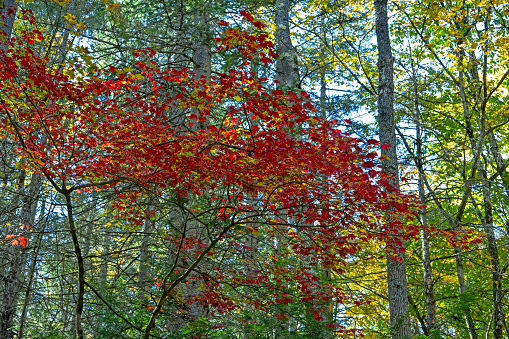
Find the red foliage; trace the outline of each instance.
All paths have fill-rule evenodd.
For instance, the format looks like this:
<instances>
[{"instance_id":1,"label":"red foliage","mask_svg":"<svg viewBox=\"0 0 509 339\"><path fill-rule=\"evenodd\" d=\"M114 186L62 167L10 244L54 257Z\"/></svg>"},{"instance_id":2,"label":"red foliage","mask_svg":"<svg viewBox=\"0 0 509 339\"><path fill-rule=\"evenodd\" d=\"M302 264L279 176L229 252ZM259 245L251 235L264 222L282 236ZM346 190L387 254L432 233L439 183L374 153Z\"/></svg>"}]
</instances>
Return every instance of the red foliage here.
<instances>
[{"instance_id":1,"label":"red foliage","mask_svg":"<svg viewBox=\"0 0 509 339\"><path fill-rule=\"evenodd\" d=\"M25 247L28 243L28 238L24 237L24 232L26 232L30 229L28 225L22 225L20 224L19 228L21 232L16 235L14 234L8 234L6 235L6 239L11 241L12 246L21 246Z\"/></svg>"},{"instance_id":2,"label":"red foliage","mask_svg":"<svg viewBox=\"0 0 509 339\"><path fill-rule=\"evenodd\" d=\"M142 190L160 191L165 188L183 197L192 194L208 201L208 210L221 226L215 231L223 246L237 249L238 256L249 250L236 236L238 232L264 232L272 243L285 239L283 247L272 246L272 254L257 260L257 268L247 273L236 268L226 269L213 268L207 276L199 277L205 286L199 299L210 304L221 314L242 306L231 301L228 289L249 286L259 290L265 297L244 300L255 308L265 308L274 304L307 303L316 320L321 320L320 312L328 302L361 302L336 286L321 282L314 267L319 264L333 266L352 258L366 243L376 239L386 242L389 249L403 245L395 235L414 236L418 230L405 224L405 218L413 217L411 197L396 194L390 188L387 176L376 163L378 155L370 148L379 143L373 139L364 144L337 129L334 123L313 116L316 111L305 93L284 92L273 88L266 78L257 79L249 69L249 61L257 54L263 64L269 64L276 55L265 33L251 33L228 27L216 41L220 51L237 50L245 59L243 65L208 79L196 80L188 69L161 69L153 58L156 52L150 48L133 53L139 57L132 74L111 67L72 78L70 74L80 74L80 66L68 65L65 74L46 67L47 62L29 47L39 36L36 30L13 42L7 55L2 55L0 68L2 113L0 120L3 135L18 142L17 152L28 168L43 175L62 191L86 191L123 187L114 206L118 218L140 225L144 217L143 211L125 201L135 201ZM196 258L208 248L197 239L190 237L182 241L187 257ZM171 112L178 109L189 113L185 124L172 124ZM248 12L240 13L258 28L264 28ZM285 263L288 258L309 264L299 268ZM23 83L15 80L21 69L27 75ZM254 215L260 219L255 228L248 222ZM169 85L179 89L171 94L162 90ZM213 247L206 255L214 261L216 251ZM18 237L16 241L25 247L27 238ZM159 312L161 307L147 306L147 310ZM197 128L207 119L211 122L205 128ZM227 113L213 114L219 106ZM295 286L293 294L289 293L288 285ZM159 290L164 281L156 279ZM229 27L227 22L221 21L219 25ZM152 91L148 96L143 93L148 88ZM234 227L244 225L241 231Z\"/></svg>"}]
</instances>

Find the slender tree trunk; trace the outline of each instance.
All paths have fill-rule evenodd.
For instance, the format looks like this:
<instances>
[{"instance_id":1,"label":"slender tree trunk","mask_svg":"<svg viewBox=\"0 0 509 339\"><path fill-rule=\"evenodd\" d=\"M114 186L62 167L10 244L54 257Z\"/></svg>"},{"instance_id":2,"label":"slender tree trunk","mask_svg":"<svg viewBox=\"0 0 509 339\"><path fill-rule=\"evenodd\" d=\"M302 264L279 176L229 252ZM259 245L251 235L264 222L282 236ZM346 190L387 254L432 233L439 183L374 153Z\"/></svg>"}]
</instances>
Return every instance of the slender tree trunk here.
<instances>
[{"instance_id":1,"label":"slender tree trunk","mask_svg":"<svg viewBox=\"0 0 509 339\"><path fill-rule=\"evenodd\" d=\"M106 228L102 246L103 246L101 257L101 262L99 266L99 276L98 278L99 286L103 288L103 289L107 289L108 279L108 270L109 262L108 258L110 250L111 244L111 235L110 231ZM104 316L103 314L98 314L94 320L95 328L97 329L101 328L103 322Z\"/></svg>"},{"instance_id":2,"label":"slender tree trunk","mask_svg":"<svg viewBox=\"0 0 509 339\"><path fill-rule=\"evenodd\" d=\"M431 331L436 327L436 305L434 297L433 284L433 275L431 265L431 260L429 238L427 220L427 210L425 207L420 210L421 216L421 221L423 229L421 232L421 240L423 264L424 291L427 315L427 323L426 321L427 329L427 335L431 335ZM424 192L424 185L423 180L421 177L425 175L423 171L419 175L419 194L421 202L424 204L426 203Z\"/></svg>"},{"instance_id":3,"label":"slender tree trunk","mask_svg":"<svg viewBox=\"0 0 509 339\"><path fill-rule=\"evenodd\" d=\"M426 322L427 328L423 329L426 335L431 335L431 331L436 327L436 304L434 299L433 282L433 275L431 265L431 259L429 239L427 220L427 211L426 207L423 207L420 212L420 217L422 226L421 237L421 242L423 262L424 293L427 313ZM426 204L425 186L424 177L425 179L424 165L424 161L422 149L422 142L421 121L418 90L417 83L416 74L412 60L413 82L414 84L416 132L417 159L419 175L418 185L419 197L422 204Z\"/></svg>"},{"instance_id":4,"label":"slender tree trunk","mask_svg":"<svg viewBox=\"0 0 509 339\"><path fill-rule=\"evenodd\" d=\"M86 221L86 225L85 234L81 232L80 237L84 238L82 250L84 260L85 270L90 270L91 266L90 260L88 258L90 251L92 247L92 239L97 213L97 200L94 200L88 211L88 217ZM83 228L85 227L80 227Z\"/></svg>"},{"instance_id":5,"label":"slender tree trunk","mask_svg":"<svg viewBox=\"0 0 509 339\"><path fill-rule=\"evenodd\" d=\"M501 270L500 261L493 220L493 207L491 199L491 183L488 179L488 175L484 168L480 168L480 174L482 182L482 188L484 207L484 229L488 244L488 251L491 257L492 273L493 297L493 308L492 312L493 328L493 339L499 339L503 338L504 328L506 327L505 320L505 314L503 307L504 292L502 286L502 278L507 268L507 263ZM481 134L484 130L486 114L486 102L488 95L487 71L488 69L487 55L488 51L483 48L482 79L476 78L476 83L482 85L482 91L478 92L482 100L481 109ZM489 131L488 137L497 168L499 168L501 158L493 131ZM487 10L489 14L484 21L484 26L485 34L489 34L490 16L492 10L488 4ZM474 51L470 51L469 54L473 64L472 68L476 76L478 75L477 66L477 62ZM504 185L507 191L507 182L502 178L503 187ZM489 327L485 337L488 338L489 332Z\"/></svg>"},{"instance_id":6,"label":"slender tree trunk","mask_svg":"<svg viewBox=\"0 0 509 339\"><path fill-rule=\"evenodd\" d=\"M454 250L456 265L459 290L460 296L466 293L465 277L463 261L462 251L460 247L456 246ZM470 311L470 307L466 306L464 309L465 315L465 319L467 327L471 339L477 339L477 335L474 322ZM452 230L458 231L460 230L459 223L455 223Z\"/></svg>"},{"instance_id":7,"label":"slender tree trunk","mask_svg":"<svg viewBox=\"0 0 509 339\"><path fill-rule=\"evenodd\" d=\"M488 251L490 256L492 276L493 294L493 308L492 312L493 334L493 339L502 339L503 337L505 322L505 316L502 303L504 296L504 292L502 286L502 274L500 266L500 262L493 222L493 209L491 199L491 185L487 178L485 171L481 169L480 171L481 175L484 207L485 212L484 215L483 225L488 245ZM489 328L487 331L486 338L488 338L489 332Z\"/></svg>"},{"instance_id":8,"label":"slender tree trunk","mask_svg":"<svg viewBox=\"0 0 509 339\"><path fill-rule=\"evenodd\" d=\"M325 75L325 68L323 68L320 72L320 110L321 118L326 119L327 113L327 101L326 97L327 87Z\"/></svg>"},{"instance_id":9,"label":"slender tree trunk","mask_svg":"<svg viewBox=\"0 0 509 339\"><path fill-rule=\"evenodd\" d=\"M389 31L387 9L387 0L375 0L376 31L378 54L379 87L378 90L378 109L379 137L382 145L387 144L392 145L387 149L382 149L383 163L383 167L386 172L393 176L391 184L399 191L399 181L396 145L395 123L394 119L393 106L394 87L393 80L393 67L394 59L392 55ZM402 253L398 261L388 256L387 261L387 271L388 293L390 313L390 321L392 332L392 337L396 339L411 337L411 330L408 317L409 307L408 301L406 271L406 255Z\"/></svg>"},{"instance_id":10,"label":"slender tree trunk","mask_svg":"<svg viewBox=\"0 0 509 339\"><path fill-rule=\"evenodd\" d=\"M483 150L477 146L483 144L484 132L482 125L478 140L476 140L473 127L471 122L470 111L466 94L464 81L465 73L463 69L459 69L457 87L461 100L466 131L469 138L471 149L474 154L472 162L472 167L471 174L465 184L466 188L462 198L462 204L458 210L456 217L451 224L451 228L455 231L461 231L462 226L461 221L465 206L463 202L470 196L476 171L480 163L480 155ZM458 282L460 295L464 295L466 291L465 278L462 249L457 245L454 250L456 261ZM465 322L471 339L477 339L478 337L475 323L471 313L470 306L466 305L464 309L465 315ZM474 55L470 53L472 70L471 75L475 83L479 84L479 79L477 71L477 62ZM461 63L465 54L462 48L463 41L457 46L460 50L460 61Z\"/></svg>"},{"instance_id":11,"label":"slender tree trunk","mask_svg":"<svg viewBox=\"0 0 509 339\"><path fill-rule=\"evenodd\" d=\"M71 197L71 192L66 190L65 191L59 190L65 196L69 230L74 248L74 253L76 257L76 261L78 268L78 292L76 297L75 316L75 331L78 339L83 339L84 337L82 325L82 316L84 304L84 296L85 292L84 288L85 284L85 275L84 262L80 246L74 219L73 208Z\"/></svg>"},{"instance_id":12,"label":"slender tree trunk","mask_svg":"<svg viewBox=\"0 0 509 339\"><path fill-rule=\"evenodd\" d=\"M140 301L145 302L153 281L149 276L150 268L151 254L150 247L152 244L153 233L155 228L155 222L153 214L155 213L155 209L153 205L153 200L147 203L143 232L142 241L140 248L140 256L139 271L137 279L137 285L138 289L137 296Z\"/></svg>"},{"instance_id":13,"label":"slender tree trunk","mask_svg":"<svg viewBox=\"0 0 509 339\"><path fill-rule=\"evenodd\" d=\"M325 63L320 70L320 108L321 118L326 119L327 113L327 94L326 71ZM326 29L324 20L326 11L323 8L320 21L321 27L321 36L322 40L321 45L321 57L323 61L325 58L325 29Z\"/></svg>"},{"instance_id":14,"label":"slender tree trunk","mask_svg":"<svg viewBox=\"0 0 509 339\"><path fill-rule=\"evenodd\" d=\"M67 49L68 47L70 30L68 29L64 29L62 33L62 41L59 50L57 62L57 69L62 70L64 67L64 63L67 53ZM71 0L71 1L68 6L68 13L70 14L74 14L75 2L75 0Z\"/></svg>"},{"instance_id":15,"label":"slender tree trunk","mask_svg":"<svg viewBox=\"0 0 509 339\"><path fill-rule=\"evenodd\" d=\"M244 263L245 276L248 278L253 278L256 276L256 272L258 268L258 259L257 261L259 242L259 238L255 232L258 228L259 219L257 216L253 216L249 221L248 227L246 227L247 231L244 242L248 249L245 249L245 265ZM256 199L250 196L248 199L250 205L254 211L258 211L258 204ZM248 338L251 334L248 330L245 325L243 325L242 332L243 338ZM254 311L254 307L250 306L250 311Z\"/></svg>"}]
</instances>

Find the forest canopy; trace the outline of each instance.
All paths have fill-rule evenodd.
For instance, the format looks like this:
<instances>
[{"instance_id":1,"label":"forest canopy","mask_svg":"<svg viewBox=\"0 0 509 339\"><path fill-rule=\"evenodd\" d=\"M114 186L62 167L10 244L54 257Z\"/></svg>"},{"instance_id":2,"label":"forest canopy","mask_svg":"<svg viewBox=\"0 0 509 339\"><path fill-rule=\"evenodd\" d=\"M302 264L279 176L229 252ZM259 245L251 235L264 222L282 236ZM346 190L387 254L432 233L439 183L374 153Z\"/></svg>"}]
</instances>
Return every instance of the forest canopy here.
<instances>
[{"instance_id":1,"label":"forest canopy","mask_svg":"<svg viewBox=\"0 0 509 339\"><path fill-rule=\"evenodd\" d=\"M507 19L509 4L502 0L438 1L343 0L327 2L277 0L272 2L134 1L23 1L3 0L0 47L0 215L3 244L0 248L0 338L427 338L503 338L506 328L507 213L508 185L505 146L507 74Z\"/></svg>"}]
</instances>

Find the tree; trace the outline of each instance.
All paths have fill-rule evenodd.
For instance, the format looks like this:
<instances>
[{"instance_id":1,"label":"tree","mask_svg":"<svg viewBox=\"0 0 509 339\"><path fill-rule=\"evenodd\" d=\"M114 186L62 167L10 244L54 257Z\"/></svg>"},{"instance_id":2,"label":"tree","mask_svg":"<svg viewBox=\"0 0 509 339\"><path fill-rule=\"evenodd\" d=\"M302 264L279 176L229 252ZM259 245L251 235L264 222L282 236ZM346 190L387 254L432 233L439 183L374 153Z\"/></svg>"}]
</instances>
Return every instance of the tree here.
<instances>
[{"instance_id":1,"label":"tree","mask_svg":"<svg viewBox=\"0 0 509 339\"><path fill-rule=\"evenodd\" d=\"M497 166L491 152L499 147L491 135L503 125L497 125L505 118L488 118L490 111L497 112L497 100L490 99L504 86L506 70L494 65L495 60L504 59L503 52L486 47L494 43L493 35L505 34L498 24L499 16L505 10L505 5L500 3L485 4L476 1L466 4L433 2L429 8L423 4L411 9L398 6L406 23L401 24L409 28L416 40L413 49L420 59L430 56L432 63L422 67L430 85L433 77L433 86L419 94L429 103L420 107L426 107L426 132L433 136L429 138L433 145L430 149L441 157L430 157L427 173L431 173L430 168L434 168L433 178L445 177L454 178L447 183L427 179L426 188L436 209L447 221L450 228L456 230L478 231L482 228L486 235L487 252L493 272L505 271L500 262L499 247L493 213L493 186L503 186L503 179L497 184L500 169L504 168L499 158ZM455 254L458 284L466 328L471 338L479 337L481 331L489 332L492 325L494 336L500 337L503 330L503 311L500 307L501 303L499 286L503 285L499 277L491 276L492 285L489 289L492 295L493 308L490 316L478 306L481 302L471 302L469 294L481 295L486 287L482 283L470 284L466 281L474 277L472 262L473 258L455 243ZM448 119L440 126L431 123L437 117L434 112L439 112ZM448 43L442 44L444 36L457 36ZM456 10L463 14L447 17ZM447 186L455 188L444 195ZM452 62L457 62L459 66L454 66ZM499 208L504 209L503 202Z\"/></svg>"},{"instance_id":2,"label":"tree","mask_svg":"<svg viewBox=\"0 0 509 339\"><path fill-rule=\"evenodd\" d=\"M378 89L378 117L380 141L382 145L382 161L384 170L392 176L391 183L398 192L399 189L399 179L398 164L396 148L396 136L393 109L393 95L394 91L393 76L393 58L391 48L389 32L386 0L375 0L376 28L378 55L379 86ZM408 304L406 273L406 259L404 251L400 255L397 260L389 256L387 266L388 293L390 310L391 328L393 332L393 338L409 338L411 334L408 318L409 309Z\"/></svg>"},{"instance_id":3,"label":"tree","mask_svg":"<svg viewBox=\"0 0 509 339\"><path fill-rule=\"evenodd\" d=\"M309 115L315 111L304 91L298 93L271 88L266 79L253 77L249 64L255 53L265 66L276 56L266 35L258 31L252 34L233 28L225 21L219 21L220 27L225 27L222 37L215 39L221 52L237 53L243 57L243 63L225 73L198 79L187 69L162 69L158 65L155 51L150 48L133 52L138 61L132 69L82 69L81 63L69 64L63 73L46 67L46 60L30 49L33 42L42 38L38 31L28 31L11 46L2 63L2 123L4 135L19 145L15 152L26 161L23 168L43 176L60 195L66 209L66 221L77 268L76 282L75 331L79 338L85 337L89 295L94 295L100 303L130 329L148 338L163 329L159 315L180 297L177 291L193 278L204 283L200 293L187 296L186 303L205 302L219 312L233 311L237 307L230 293L218 294L225 286L259 288L266 291L265 300L246 300L259 309L271 304L309 303L309 312L319 320L322 302L344 303L356 297L328 284L317 284L320 279L312 266L317 264L345 263L371 239L383 239L394 251L402 246L398 237L412 237L418 230L403 224L402 219L411 216L412 199L394 191L387 175L373 163L378 155L370 149L378 143L372 140L364 149L358 140L343 133L330 122ZM91 243L80 238L79 199L89 201L93 195L113 195L115 200L109 205L115 212L119 228L140 227L151 215L145 203L147 196L159 196L174 211L179 211L182 217L171 219L177 230L158 239L161 245L172 243L173 261L156 272L152 303L144 308L151 313L138 324L109 301L114 295L105 295L94 286L93 267L85 268ZM253 276L241 278L237 270L200 271L200 264L215 261L217 269L237 244L233 239L240 234L242 239L253 231L276 232L289 239L273 259L292 252L304 261L315 264L290 270L276 260L263 262L264 270L254 272ZM167 115L176 106L188 113L188 131L171 125ZM174 96L162 91L167 82L181 88ZM264 27L247 12L242 12L244 18L258 28ZM283 282L289 280L298 281L296 294ZM21 84L16 76L22 69L28 75ZM258 230L251 228L254 216ZM297 128L301 137L294 137Z\"/></svg>"}]
</instances>

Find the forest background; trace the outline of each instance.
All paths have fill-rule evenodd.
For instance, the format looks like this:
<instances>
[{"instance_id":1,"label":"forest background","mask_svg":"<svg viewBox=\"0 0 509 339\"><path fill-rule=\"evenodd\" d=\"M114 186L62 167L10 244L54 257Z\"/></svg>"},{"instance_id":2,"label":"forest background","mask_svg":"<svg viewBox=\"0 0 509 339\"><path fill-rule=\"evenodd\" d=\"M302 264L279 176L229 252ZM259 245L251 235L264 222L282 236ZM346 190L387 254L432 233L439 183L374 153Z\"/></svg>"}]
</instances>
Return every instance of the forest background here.
<instances>
[{"instance_id":1,"label":"forest background","mask_svg":"<svg viewBox=\"0 0 509 339\"><path fill-rule=\"evenodd\" d=\"M507 172L507 76L509 72L508 2L504 0L390 1L383 0L293 1L107 1L4 1L1 50L0 211L2 230L0 253L0 338L446 338L509 338L506 322L509 176Z\"/></svg>"}]
</instances>

